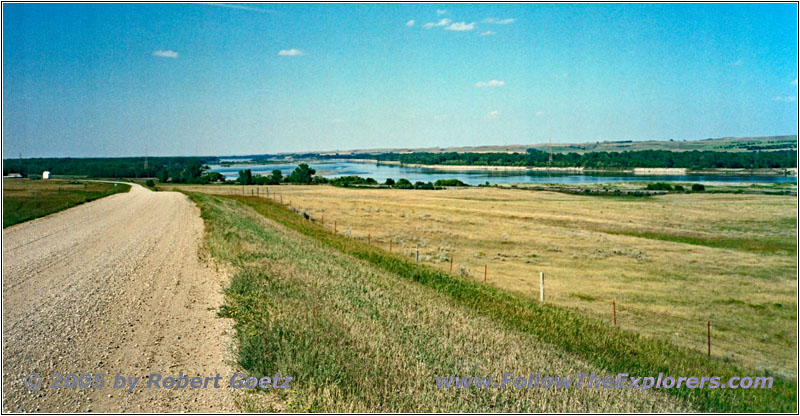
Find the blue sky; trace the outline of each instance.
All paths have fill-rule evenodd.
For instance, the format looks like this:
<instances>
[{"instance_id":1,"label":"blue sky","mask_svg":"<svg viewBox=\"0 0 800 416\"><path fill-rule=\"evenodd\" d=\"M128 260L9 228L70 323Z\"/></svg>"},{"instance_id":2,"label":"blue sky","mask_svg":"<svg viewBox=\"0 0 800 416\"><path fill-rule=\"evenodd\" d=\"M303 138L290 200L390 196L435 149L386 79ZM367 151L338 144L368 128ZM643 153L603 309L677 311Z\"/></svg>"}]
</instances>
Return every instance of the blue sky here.
<instances>
[{"instance_id":1,"label":"blue sky","mask_svg":"<svg viewBox=\"0 0 800 416\"><path fill-rule=\"evenodd\" d=\"M797 7L792 4L107 4L3 4L3 157L143 155L146 145L150 155L220 155L390 147L418 147L610 140L697 139L712 137L797 134Z\"/></svg>"}]
</instances>

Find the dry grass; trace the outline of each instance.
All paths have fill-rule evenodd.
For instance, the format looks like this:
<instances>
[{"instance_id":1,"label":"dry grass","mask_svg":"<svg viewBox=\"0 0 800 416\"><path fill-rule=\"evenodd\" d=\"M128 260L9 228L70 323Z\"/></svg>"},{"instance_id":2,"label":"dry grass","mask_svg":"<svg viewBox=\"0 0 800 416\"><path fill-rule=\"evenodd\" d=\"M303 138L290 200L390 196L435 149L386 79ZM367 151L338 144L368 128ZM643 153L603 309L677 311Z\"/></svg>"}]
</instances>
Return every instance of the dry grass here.
<instances>
[{"instance_id":1,"label":"dry grass","mask_svg":"<svg viewBox=\"0 0 800 416\"><path fill-rule=\"evenodd\" d=\"M418 243L421 261L449 271L449 254L455 257L453 273L466 269L474 279L483 280L484 265L488 265L488 283L532 297L538 297L538 271L546 272L546 302L579 310L585 314L611 321L611 301L616 300L620 326L705 352L706 320L712 321L712 347L714 356L724 357L754 370L767 370L792 379L796 370L796 198L787 196L713 194L686 194L633 199L583 196L506 189L476 188L440 191L348 189L323 186L270 186L273 197L277 190L285 202L304 210L318 221L324 216L328 229L336 222L338 232L365 239L370 233L372 242L388 249L390 238L395 251L412 257ZM202 187L204 192L241 193L241 187Z\"/></svg>"},{"instance_id":2,"label":"dry grass","mask_svg":"<svg viewBox=\"0 0 800 416\"><path fill-rule=\"evenodd\" d=\"M434 377L474 375L500 377L504 372L572 375L578 373L609 374L590 363L523 332L514 330L435 290L400 277L334 249L271 220L234 201L193 194L192 198L201 207L207 228L208 249L213 256L236 269L222 314L234 318L239 342L239 363L248 374L259 376L277 374L294 376L293 390L268 390L260 394L246 395L240 402L244 410L264 412L665 412L693 410L684 400L658 391L622 389L436 389Z\"/></svg>"}]
</instances>

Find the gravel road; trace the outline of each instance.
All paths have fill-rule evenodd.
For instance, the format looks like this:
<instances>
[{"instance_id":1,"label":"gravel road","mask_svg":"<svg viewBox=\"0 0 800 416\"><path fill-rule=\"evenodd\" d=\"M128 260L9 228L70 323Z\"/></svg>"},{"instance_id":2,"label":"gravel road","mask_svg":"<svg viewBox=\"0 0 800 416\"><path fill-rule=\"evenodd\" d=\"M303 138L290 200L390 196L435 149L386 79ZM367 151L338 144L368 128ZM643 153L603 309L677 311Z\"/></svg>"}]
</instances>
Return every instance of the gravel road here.
<instances>
[{"instance_id":1,"label":"gravel road","mask_svg":"<svg viewBox=\"0 0 800 416\"><path fill-rule=\"evenodd\" d=\"M222 290L226 277L209 262L200 258L203 228L198 208L180 193L149 191L135 184L129 193L118 194L3 230L3 306L2 310L3 410L14 412L235 412L233 391L226 383L232 374L231 331L229 320L216 318L216 311L223 301ZM164 376L222 376L219 389L144 389L151 372ZM52 389L56 374L105 374L103 388ZM126 377L142 377L132 392L113 388L116 373ZM23 381L32 372L38 373L43 381L41 390L30 392Z\"/></svg>"}]
</instances>

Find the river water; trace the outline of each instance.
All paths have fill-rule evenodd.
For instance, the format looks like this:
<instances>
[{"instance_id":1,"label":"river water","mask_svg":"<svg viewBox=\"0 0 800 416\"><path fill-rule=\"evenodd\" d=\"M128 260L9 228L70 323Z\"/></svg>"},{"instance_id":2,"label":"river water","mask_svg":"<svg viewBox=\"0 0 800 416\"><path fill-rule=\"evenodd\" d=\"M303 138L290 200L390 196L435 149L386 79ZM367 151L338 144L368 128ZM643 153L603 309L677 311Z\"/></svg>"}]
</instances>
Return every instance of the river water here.
<instances>
[{"instance_id":1,"label":"river water","mask_svg":"<svg viewBox=\"0 0 800 416\"><path fill-rule=\"evenodd\" d=\"M793 176L763 175L639 175L619 172L608 173L598 172L586 172L582 173L564 172L490 171L478 168L461 171L447 171L391 165L337 161L308 161L309 166L316 170L318 174L329 178L353 175L372 178L382 183L388 178L398 179L405 178L413 183L417 181L434 182L439 179L458 179L469 185L492 184L527 183L580 184L643 181L652 182L717 182L740 183L797 183L797 178ZM284 176L292 172L300 161L286 164L240 164L228 166L218 165L209 165L211 171L222 173L228 179L237 179L239 170L250 169L254 175L268 175L275 169L280 169Z\"/></svg>"}]
</instances>

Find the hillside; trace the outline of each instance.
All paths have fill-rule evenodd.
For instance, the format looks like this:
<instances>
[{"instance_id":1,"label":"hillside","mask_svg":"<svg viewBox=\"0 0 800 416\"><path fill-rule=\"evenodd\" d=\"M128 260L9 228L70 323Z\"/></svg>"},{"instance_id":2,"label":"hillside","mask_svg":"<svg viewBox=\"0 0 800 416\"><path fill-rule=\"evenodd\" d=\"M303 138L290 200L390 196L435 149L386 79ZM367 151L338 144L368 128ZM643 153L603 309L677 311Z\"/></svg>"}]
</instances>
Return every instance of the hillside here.
<instances>
[{"instance_id":1,"label":"hillside","mask_svg":"<svg viewBox=\"0 0 800 416\"><path fill-rule=\"evenodd\" d=\"M625 140L621 141L605 141L574 143L552 143L552 152L557 153L574 152L578 153L603 151L608 152L616 152L632 150L661 150L682 151L701 150L724 151L781 150L790 150L797 149L797 135L792 136L742 137L719 138L698 140L668 140L660 141L656 140L640 141ZM532 148L544 151L549 151L550 143L537 143L533 144L519 144L488 146L436 147L428 148L387 148L325 151L320 153L324 155L338 154L342 155L362 153L384 153L423 152L438 153L453 152L464 153L468 152L481 153L497 152L524 153L527 149Z\"/></svg>"},{"instance_id":2,"label":"hillside","mask_svg":"<svg viewBox=\"0 0 800 416\"><path fill-rule=\"evenodd\" d=\"M221 315L234 318L238 342L238 365L254 376L290 373L298 382L292 391L270 391L244 397L243 408L258 411L355 412L454 412L679 411L787 411L795 407L795 383L777 377L772 390L670 389L640 391L629 389L436 389L436 377L468 376L501 378L504 373L527 374L539 372L554 376L592 372L606 376L622 372L638 376L663 374L715 374L726 378L745 373L733 364L656 340L650 340L565 309L527 299L497 288L420 265L365 242L332 233L318 221L311 221L266 198L189 193L192 200L200 206L207 229L208 248L213 257L230 266L233 276Z\"/></svg>"}]
</instances>

